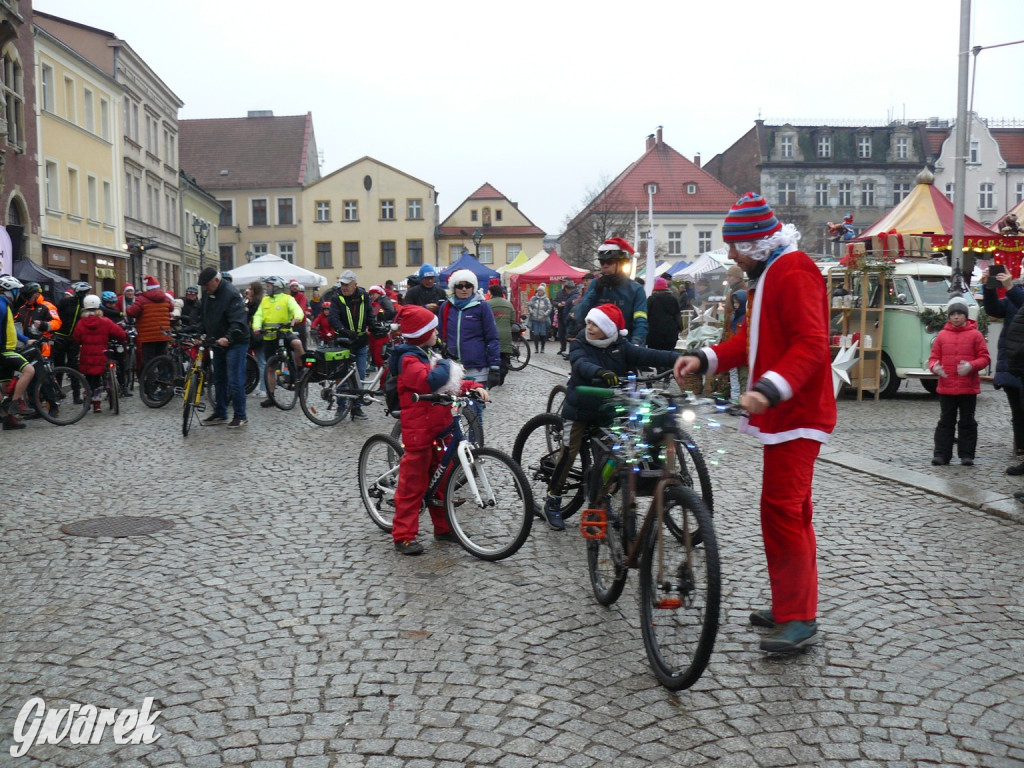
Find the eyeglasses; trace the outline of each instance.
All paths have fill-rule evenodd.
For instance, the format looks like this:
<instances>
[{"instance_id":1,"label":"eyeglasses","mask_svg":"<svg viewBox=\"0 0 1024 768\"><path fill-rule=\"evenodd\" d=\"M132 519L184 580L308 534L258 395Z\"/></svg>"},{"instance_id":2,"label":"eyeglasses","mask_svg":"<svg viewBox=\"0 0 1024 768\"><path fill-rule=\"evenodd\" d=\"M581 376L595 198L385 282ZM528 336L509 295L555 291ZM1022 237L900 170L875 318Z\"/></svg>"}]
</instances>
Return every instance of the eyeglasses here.
<instances>
[{"instance_id":1,"label":"eyeglasses","mask_svg":"<svg viewBox=\"0 0 1024 768\"><path fill-rule=\"evenodd\" d=\"M473 289L473 285L469 283L459 283L453 287L458 290L461 289Z\"/></svg>"}]
</instances>

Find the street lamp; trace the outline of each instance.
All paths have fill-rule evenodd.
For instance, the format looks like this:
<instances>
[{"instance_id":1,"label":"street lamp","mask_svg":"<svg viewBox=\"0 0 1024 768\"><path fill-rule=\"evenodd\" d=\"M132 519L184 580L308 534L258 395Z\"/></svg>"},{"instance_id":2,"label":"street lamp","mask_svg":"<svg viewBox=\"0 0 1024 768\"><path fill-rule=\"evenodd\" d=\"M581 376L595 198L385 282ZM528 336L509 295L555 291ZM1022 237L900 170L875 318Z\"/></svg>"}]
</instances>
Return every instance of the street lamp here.
<instances>
[{"instance_id":1,"label":"street lamp","mask_svg":"<svg viewBox=\"0 0 1024 768\"><path fill-rule=\"evenodd\" d=\"M151 238L131 238L123 244L122 248L129 253L131 260L131 278L132 283L137 285L141 284L143 269L143 257L146 251L155 249L159 244L157 241Z\"/></svg>"},{"instance_id":2,"label":"street lamp","mask_svg":"<svg viewBox=\"0 0 1024 768\"><path fill-rule=\"evenodd\" d=\"M195 218L193 222L192 226L199 252L200 268L200 273L204 268L204 250L208 237L210 226L208 222Z\"/></svg>"},{"instance_id":3,"label":"street lamp","mask_svg":"<svg viewBox=\"0 0 1024 768\"><path fill-rule=\"evenodd\" d=\"M475 247L475 256L479 262L479 247L481 242L483 238L483 234L479 228L474 230L474 231L471 237Z\"/></svg>"}]
</instances>

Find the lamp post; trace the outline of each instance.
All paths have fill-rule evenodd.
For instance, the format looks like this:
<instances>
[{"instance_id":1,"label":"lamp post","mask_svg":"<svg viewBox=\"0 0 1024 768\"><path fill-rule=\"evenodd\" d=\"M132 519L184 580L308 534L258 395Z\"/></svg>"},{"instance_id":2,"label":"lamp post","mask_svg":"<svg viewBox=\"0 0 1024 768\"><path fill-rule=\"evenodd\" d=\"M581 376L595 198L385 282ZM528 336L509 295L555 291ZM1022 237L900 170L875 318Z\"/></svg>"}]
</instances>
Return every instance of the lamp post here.
<instances>
[{"instance_id":1,"label":"lamp post","mask_svg":"<svg viewBox=\"0 0 1024 768\"><path fill-rule=\"evenodd\" d=\"M204 269L204 250L208 237L210 226L208 222L195 218L193 222L192 226L199 252L200 272Z\"/></svg>"},{"instance_id":2,"label":"lamp post","mask_svg":"<svg viewBox=\"0 0 1024 768\"><path fill-rule=\"evenodd\" d=\"M151 250L157 247L158 242L151 238L131 238L124 243L122 248L129 253L131 260L132 272L130 280L133 284L137 285L141 284L143 269L143 257L146 251Z\"/></svg>"},{"instance_id":3,"label":"lamp post","mask_svg":"<svg viewBox=\"0 0 1024 768\"><path fill-rule=\"evenodd\" d=\"M483 238L483 234L479 228L474 230L474 231L471 237L475 247L475 256L479 262L479 247L481 242Z\"/></svg>"}]
</instances>

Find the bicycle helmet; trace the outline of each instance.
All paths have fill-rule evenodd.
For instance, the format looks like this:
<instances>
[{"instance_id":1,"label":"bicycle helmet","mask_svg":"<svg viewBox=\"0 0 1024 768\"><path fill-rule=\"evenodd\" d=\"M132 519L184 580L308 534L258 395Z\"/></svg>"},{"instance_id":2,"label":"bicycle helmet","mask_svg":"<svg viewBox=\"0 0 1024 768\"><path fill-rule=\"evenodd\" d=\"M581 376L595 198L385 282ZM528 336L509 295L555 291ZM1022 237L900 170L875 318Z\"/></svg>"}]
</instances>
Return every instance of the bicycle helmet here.
<instances>
[{"instance_id":1,"label":"bicycle helmet","mask_svg":"<svg viewBox=\"0 0 1024 768\"><path fill-rule=\"evenodd\" d=\"M100 298L103 303L117 302L117 295L112 291L103 291Z\"/></svg>"},{"instance_id":2,"label":"bicycle helmet","mask_svg":"<svg viewBox=\"0 0 1024 768\"><path fill-rule=\"evenodd\" d=\"M26 301L37 293L41 293L42 289L40 284L37 282L29 282L24 284L21 293L21 295Z\"/></svg>"},{"instance_id":3,"label":"bicycle helmet","mask_svg":"<svg viewBox=\"0 0 1024 768\"><path fill-rule=\"evenodd\" d=\"M101 302L100 297L94 294L88 294L83 298L82 307L85 310L97 310L101 308Z\"/></svg>"},{"instance_id":4,"label":"bicycle helmet","mask_svg":"<svg viewBox=\"0 0 1024 768\"><path fill-rule=\"evenodd\" d=\"M17 298L18 292L24 287L20 280L10 275L2 275L0 278L0 293L8 294L13 298Z\"/></svg>"},{"instance_id":5,"label":"bicycle helmet","mask_svg":"<svg viewBox=\"0 0 1024 768\"><path fill-rule=\"evenodd\" d=\"M603 262L611 260L629 260L635 253L633 248L625 239L618 237L614 237L606 240L598 247L598 257L599 261Z\"/></svg>"},{"instance_id":6,"label":"bicycle helmet","mask_svg":"<svg viewBox=\"0 0 1024 768\"><path fill-rule=\"evenodd\" d=\"M73 294L81 298L92 291L92 287L89 283L82 281L72 283L71 287Z\"/></svg>"},{"instance_id":7,"label":"bicycle helmet","mask_svg":"<svg viewBox=\"0 0 1024 768\"><path fill-rule=\"evenodd\" d=\"M286 285L284 280L277 276L271 276L264 279L265 284L271 288L268 292L271 297L284 290Z\"/></svg>"}]
</instances>

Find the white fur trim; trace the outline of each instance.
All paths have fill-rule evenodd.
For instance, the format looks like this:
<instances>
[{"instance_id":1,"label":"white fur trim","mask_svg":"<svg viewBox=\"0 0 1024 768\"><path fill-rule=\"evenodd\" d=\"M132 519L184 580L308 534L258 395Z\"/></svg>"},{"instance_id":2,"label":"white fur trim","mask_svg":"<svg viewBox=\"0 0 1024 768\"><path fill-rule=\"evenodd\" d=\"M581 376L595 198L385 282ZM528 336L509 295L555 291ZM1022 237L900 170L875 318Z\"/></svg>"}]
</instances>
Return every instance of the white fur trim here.
<instances>
[{"instance_id":1,"label":"white fur trim","mask_svg":"<svg viewBox=\"0 0 1024 768\"><path fill-rule=\"evenodd\" d=\"M772 371L766 371L761 377L766 379L776 386L780 394L781 401L785 401L791 399L794 395L792 388L784 378L776 372Z\"/></svg>"},{"instance_id":2,"label":"white fur trim","mask_svg":"<svg viewBox=\"0 0 1024 768\"><path fill-rule=\"evenodd\" d=\"M412 333L403 333L403 336L408 339L418 338L423 336L438 326L438 321L436 316L432 316L425 326L418 330Z\"/></svg>"},{"instance_id":3,"label":"white fur trim","mask_svg":"<svg viewBox=\"0 0 1024 768\"><path fill-rule=\"evenodd\" d=\"M465 269L461 269L452 273L448 280L448 284L452 287L453 291L455 285L462 282L468 282L472 284L475 292L478 288L478 283L477 276L471 270Z\"/></svg>"},{"instance_id":4,"label":"white fur trim","mask_svg":"<svg viewBox=\"0 0 1024 768\"><path fill-rule=\"evenodd\" d=\"M457 395L461 393L461 388L464 377L465 370L463 365L453 360L450 363L450 375L448 381L439 391L442 392Z\"/></svg>"},{"instance_id":5,"label":"white fur trim","mask_svg":"<svg viewBox=\"0 0 1024 768\"><path fill-rule=\"evenodd\" d=\"M596 325L605 333L606 337L615 338L619 333L619 329L610 317L596 307L590 310L584 319L592 322Z\"/></svg>"},{"instance_id":6,"label":"white fur trim","mask_svg":"<svg viewBox=\"0 0 1024 768\"><path fill-rule=\"evenodd\" d=\"M704 347L700 349L706 356L708 364L708 368L706 372L707 375L712 375L716 373L718 364L717 354L709 347Z\"/></svg>"}]
</instances>

